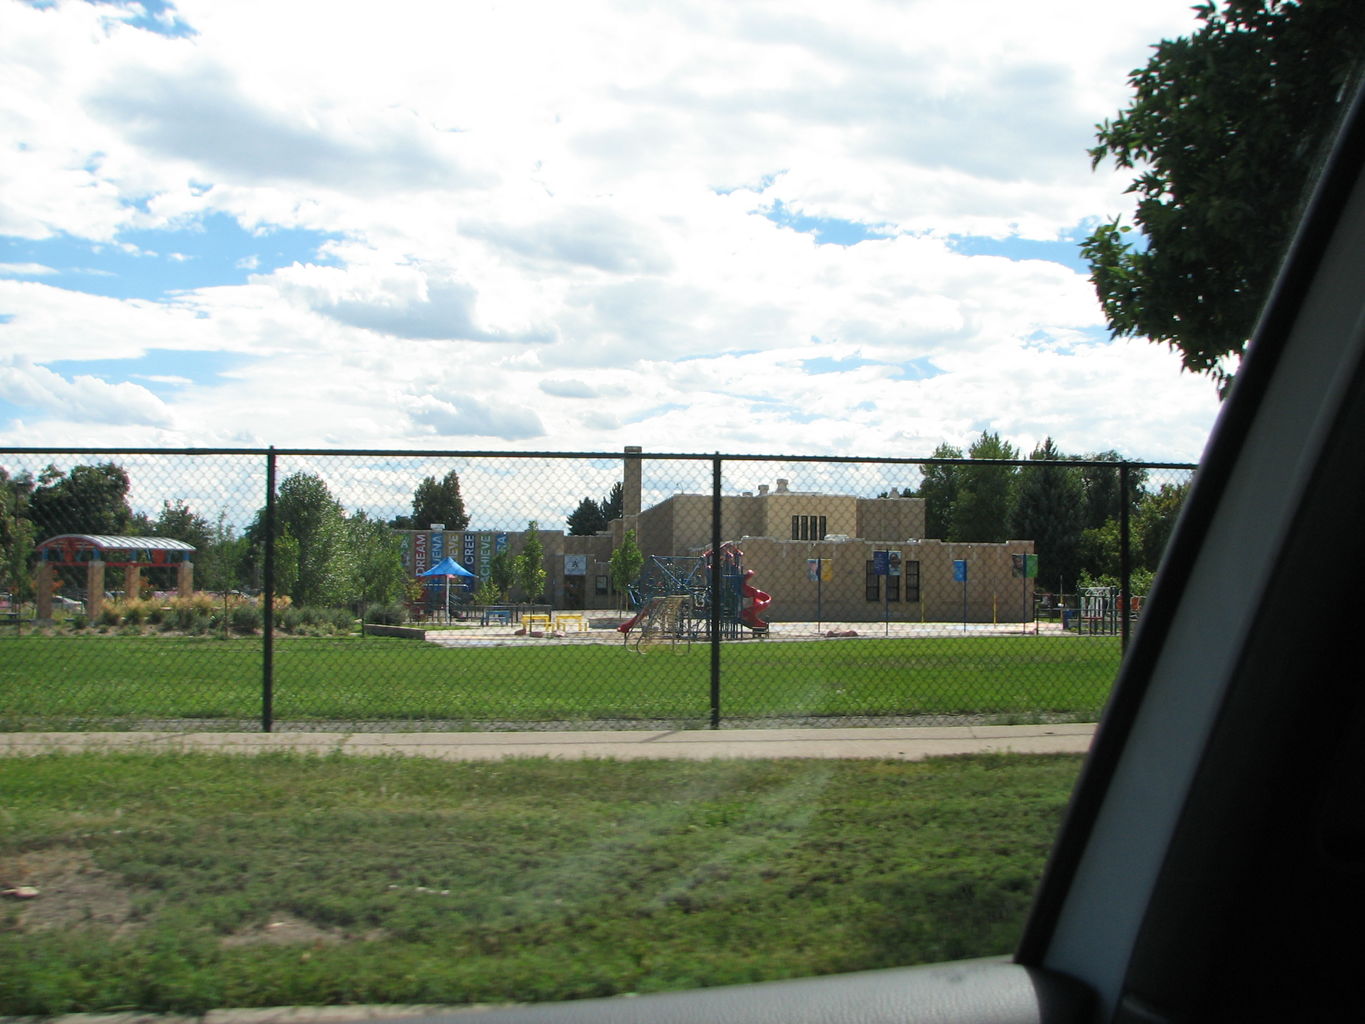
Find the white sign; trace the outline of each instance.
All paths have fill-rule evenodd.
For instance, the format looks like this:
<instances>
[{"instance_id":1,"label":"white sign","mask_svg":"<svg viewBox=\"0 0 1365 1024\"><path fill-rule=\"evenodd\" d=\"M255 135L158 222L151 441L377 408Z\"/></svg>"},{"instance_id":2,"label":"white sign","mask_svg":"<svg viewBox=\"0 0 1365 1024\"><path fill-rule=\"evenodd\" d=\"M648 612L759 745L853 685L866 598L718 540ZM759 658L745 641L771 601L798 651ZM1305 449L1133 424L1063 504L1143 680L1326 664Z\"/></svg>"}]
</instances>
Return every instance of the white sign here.
<instances>
[{"instance_id":1,"label":"white sign","mask_svg":"<svg viewBox=\"0 0 1365 1024\"><path fill-rule=\"evenodd\" d=\"M587 573L587 555L583 554L564 555L564 574L567 576L585 576Z\"/></svg>"}]
</instances>

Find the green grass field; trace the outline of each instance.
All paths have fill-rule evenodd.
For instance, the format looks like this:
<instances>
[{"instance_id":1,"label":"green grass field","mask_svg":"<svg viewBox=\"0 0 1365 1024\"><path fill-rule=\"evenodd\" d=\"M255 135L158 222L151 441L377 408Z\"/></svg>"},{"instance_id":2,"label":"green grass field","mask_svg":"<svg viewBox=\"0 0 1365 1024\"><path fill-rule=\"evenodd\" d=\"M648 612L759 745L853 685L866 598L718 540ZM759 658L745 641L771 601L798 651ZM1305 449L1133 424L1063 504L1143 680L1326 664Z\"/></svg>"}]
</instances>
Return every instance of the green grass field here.
<instances>
[{"instance_id":1,"label":"green grass field","mask_svg":"<svg viewBox=\"0 0 1365 1024\"><path fill-rule=\"evenodd\" d=\"M484 763L301 755L83 754L0 759L0 884L36 887L35 899L0 901L0 1015L132 1010L198 1013L217 1007L375 1003L450 1004L561 999L715 985L1005 953L1013 947L1081 759L1070 756L997 755L921 762L792 760L687 762L518 760Z\"/></svg>"},{"instance_id":2,"label":"green grass field","mask_svg":"<svg viewBox=\"0 0 1365 1024\"><path fill-rule=\"evenodd\" d=\"M432 722L442 727L592 722L702 724L710 718L710 656L706 644L641 654L623 646L538 643L500 647L442 647L399 638L283 638L274 645L274 719L280 722ZM1006 637L865 638L800 642L744 642L724 645L721 664L721 709L724 720L759 720L837 717L887 719L921 716L988 716L1025 721L1031 715L1096 716L1108 694L1120 657L1116 638ZM260 639L99 636L75 637L0 637L0 729L140 728L159 720L260 721L262 655Z\"/></svg>"}]
</instances>

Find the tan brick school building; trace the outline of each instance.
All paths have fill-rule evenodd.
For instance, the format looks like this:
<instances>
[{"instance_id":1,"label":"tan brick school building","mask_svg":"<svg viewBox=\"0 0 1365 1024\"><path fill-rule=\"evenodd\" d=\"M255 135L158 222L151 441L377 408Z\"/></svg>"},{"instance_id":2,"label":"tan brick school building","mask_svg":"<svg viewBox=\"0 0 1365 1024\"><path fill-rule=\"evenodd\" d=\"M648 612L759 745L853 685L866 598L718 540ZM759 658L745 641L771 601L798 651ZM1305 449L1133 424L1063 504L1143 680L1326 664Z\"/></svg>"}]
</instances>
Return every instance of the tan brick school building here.
<instances>
[{"instance_id":1,"label":"tan brick school building","mask_svg":"<svg viewBox=\"0 0 1365 1024\"><path fill-rule=\"evenodd\" d=\"M1032 618L1032 580L1015 576L1015 557L1034 553L1033 540L1014 540L1003 543L949 543L925 537L925 501L911 497L869 498L792 489L789 479L720 498L723 538L740 546L745 568L755 570L750 584L773 598L763 616L770 621L856 621L1022 622ZM609 558L628 530L633 529L643 555L699 556L710 548L712 495L679 493L641 509L641 450L626 448L622 516L597 536L569 536L561 530L539 530L547 579L544 600L558 609L611 611L621 602L610 584ZM404 565L414 576L448 555L484 579L493 555L502 549L518 555L526 541L524 531L404 531Z\"/></svg>"}]
</instances>

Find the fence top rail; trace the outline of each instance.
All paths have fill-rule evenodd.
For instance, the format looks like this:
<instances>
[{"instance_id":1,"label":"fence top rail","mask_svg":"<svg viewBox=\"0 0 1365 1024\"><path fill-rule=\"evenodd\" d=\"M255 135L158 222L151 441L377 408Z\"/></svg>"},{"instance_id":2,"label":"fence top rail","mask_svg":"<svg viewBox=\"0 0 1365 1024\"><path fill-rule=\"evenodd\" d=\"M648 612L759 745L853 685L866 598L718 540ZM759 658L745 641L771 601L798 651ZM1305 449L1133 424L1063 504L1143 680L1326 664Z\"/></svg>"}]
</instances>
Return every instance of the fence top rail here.
<instances>
[{"instance_id":1,"label":"fence top rail","mask_svg":"<svg viewBox=\"0 0 1365 1024\"><path fill-rule=\"evenodd\" d=\"M0 446L0 455L42 455L104 456L144 455L201 457L205 456L300 457L357 457L497 459L527 460L532 459L613 461L628 457L652 461L789 462L805 463L1025 467L1049 465L1076 467L1121 467L1161 470L1196 470L1198 465L1191 463L1114 460L1060 459L1055 460L955 458L779 454L589 451L528 451L405 449L236 448L102 447L28 447Z\"/></svg>"}]
</instances>

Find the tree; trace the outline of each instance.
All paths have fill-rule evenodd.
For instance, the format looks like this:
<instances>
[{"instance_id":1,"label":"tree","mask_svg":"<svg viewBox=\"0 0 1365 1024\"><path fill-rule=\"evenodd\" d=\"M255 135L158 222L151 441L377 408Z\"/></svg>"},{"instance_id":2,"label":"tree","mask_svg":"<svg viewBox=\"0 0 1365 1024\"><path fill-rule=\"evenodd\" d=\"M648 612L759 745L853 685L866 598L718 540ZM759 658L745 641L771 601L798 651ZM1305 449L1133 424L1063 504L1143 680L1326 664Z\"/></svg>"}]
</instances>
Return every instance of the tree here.
<instances>
[{"instance_id":1,"label":"tree","mask_svg":"<svg viewBox=\"0 0 1365 1024\"><path fill-rule=\"evenodd\" d=\"M213 542L214 530L205 518L196 513L182 500L178 500L173 504L169 501L163 501L163 507L157 518L149 524L152 535L184 541L195 547L197 554L203 554Z\"/></svg>"},{"instance_id":2,"label":"tree","mask_svg":"<svg viewBox=\"0 0 1365 1024\"><path fill-rule=\"evenodd\" d=\"M488 582L495 588L497 596L496 601L483 603L491 603L506 602L509 598L511 589L516 580L516 561L508 549L504 548L494 552L489 562Z\"/></svg>"},{"instance_id":3,"label":"tree","mask_svg":"<svg viewBox=\"0 0 1365 1024\"><path fill-rule=\"evenodd\" d=\"M318 475L299 472L288 477L278 486L275 503L276 570L275 593L288 593L295 605L341 606L349 602L350 562L351 552L346 543L344 512ZM261 508L246 532L253 546L252 561L258 571L263 564L262 550L265 534L265 510Z\"/></svg>"},{"instance_id":4,"label":"tree","mask_svg":"<svg viewBox=\"0 0 1365 1024\"><path fill-rule=\"evenodd\" d=\"M1135 219L1146 244L1131 245L1119 218L1099 226L1082 245L1106 319L1114 336L1143 336L1178 350L1186 369L1208 374L1224 388L1231 379L1224 360L1242 353L1304 198L1304 186L1360 74L1365 43L1365 5L1356 0L1223 0L1222 11L1211 1L1194 8L1202 25L1192 36L1160 42L1146 66L1129 76L1135 93L1128 109L1097 127L1098 145L1091 149L1092 167L1111 156L1119 167L1139 171L1128 191L1138 197Z\"/></svg>"},{"instance_id":5,"label":"tree","mask_svg":"<svg viewBox=\"0 0 1365 1024\"><path fill-rule=\"evenodd\" d=\"M958 495L960 466L951 464L927 464L921 468L922 479L918 494L925 502L926 537L947 540ZM960 459L964 456L960 449L941 442L931 456L936 459Z\"/></svg>"},{"instance_id":6,"label":"tree","mask_svg":"<svg viewBox=\"0 0 1365 1024\"><path fill-rule=\"evenodd\" d=\"M426 477L415 489L412 501L411 529L426 530L432 523L443 523L446 530L455 531L463 530L468 526L470 518L465 509L457 473L451 470L438 481L432 476Z\"/></svg>"},{"instance_id":7,"label":"tree","mask_svg":"<svg viewBox=\"0 0 1365 1024\"><path fill-rule=\"evenodd\" d=\"M607 521L602 505L588 497L584 497L575 510L567 518L566 522L568 535L589 536L594 535L606 529Z\"/></svg>"},{"instance_id":8,"label":"tree","mask_svg":"<svg viewBox=\"0 0 1365 1024\"><path fill-rule=\"evenodd\" d=\"M350 555L347 560L350 573L349 590L354 601L361 606L362 614L365 605L374 604L388 605L403 600L409 577L403 567L400 541L391 529L377 519L370 518L361 510L345 521L346 546Z\"/></svg>"},{"instance_id":9,"label":"tree","mask_svg":"<svg viewBox=\"0 0 1365 1024\"><path fill-rule=\"evenodd\" d=\"M227 521L227 512L221 509L207 543L197 551L194 557L196 583L200 588L224 594L240 586L242 567L247 545L246 537L237 537L232 525Z\"/></svg>"},{"instance_id":10,"label":"tree","mask_svg":"<svg viewBox=\"0 0 1365 1024\"><path fill-rule=\"evenodd\" d=\"M1118 464L1124 460L1119 453L1110 450L1085 456L1087 461L1113 464L1109 465L1092 465L1080 467L1079 472L1083 496L1083 529L1098 529L1111 519L1118 520L1123 502L1120 496L1120 472ZM1136 507L1136 502L1147 477L1147 470L1131 466L1128 470L1128 493L1127 498L1130 514Z\"/></svg>"},{"instance_id":11,"label":"tree","mask_svg":"<svg viewBox=\"0 0 1365 1024\"><path fill-rule=\"evenodd\" d=\"M644 557L637 545L635 530L626 530L621 545L614 549L609 560L609 571L614 588L624 604L630 586L639 576L644 564Z\"/></svg>"},{"instance_id":12,"label":"tree","mask_svg":"<svg viewBox=\"0 0 1365 1024\"><path fill-rule=\"evenodd\" d=\"M1147 492L1142 496L1130 528L1135 535L1140 564L1153 571L1158 568L1189 490L1189 482L1177 484L1162 484L1156 492Z\"/></svg>"},{"instance_id":13,"label":"tree","mask_svg":"<svg viewBox=\"0 0 1365 1024\"><path fill-rule=\"evenodd\" d=\"M606 497L598 504L605 524L623 517L624 499L623 484L618 480L613 486Z\"/></svg>"},{"instance_id":14,"label":"tree","mask_svg":"<svg viewBox=\"0 0 1365 1024\"><path fill-rule=\"evenodd\" d=\"M957 494L953 506L947 540L996 543L1008 540L1012 484L1017 471L1013 466L964 466L957 467ZM995 434L983 431L967 452L971 460L1013 460L1018 458L1018 450Z\"/></svg>"},{"instance_id":15,"label":"tree","mask_svg":"<svg viewBox=\"0 0 1365 1024\"><path fill-rule=\"evenodd\" d=\"M63 534L121 535L127 532L133 515L126 499L131 480L121 466L111 462L94 466L78 465L65 474L51 464L42 471L28 501L29 513L37 536L44 539Z\"/></svg>"},{"instance_id":16,"label":"tree","mask_svg":"<svg viewBox=\"0 0 1365 1024\"><path fill-rule=\"evenodd\" d=\"M35 532L34 525L25 515L31 482L25 474L12 480L4 469L0 466L0 588L12 593L17 601L29 600L33 595L31 563L34 548Z\"/></svg>"},{"instance_id":17,"label":"tree","mask_svg":"<svg viewBox=\"0 0 1365 1024\"><path fill-rule=\"evenodd\" d=\"M544 554L543 547L538 534L538 523L534 520L529 522L525 540L521 553L514 558L514 573L516 581L522 590L526 603L536 603L542 595L547 575L543 565Z\"/></svg>"},{"instance_id":18,"label":"tree","mask_svg":"<svg viewBox=\"0 0 1365 1024\"><path fill-rule=\"evenodd\" d=\"M1083 492L1078 468L1061 464L1065 458L1049 437L1030 454L1029 459L1040 464L1020 471L1011 514L1011 532L1014 537L1034 540L1040 580L1076 580L1079 570L1078 545L1083 523Z\"/></svg>"}]
</instances>

